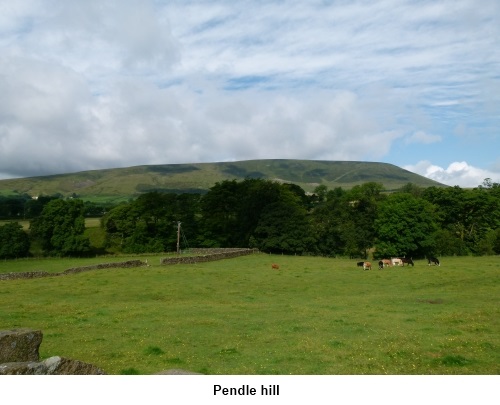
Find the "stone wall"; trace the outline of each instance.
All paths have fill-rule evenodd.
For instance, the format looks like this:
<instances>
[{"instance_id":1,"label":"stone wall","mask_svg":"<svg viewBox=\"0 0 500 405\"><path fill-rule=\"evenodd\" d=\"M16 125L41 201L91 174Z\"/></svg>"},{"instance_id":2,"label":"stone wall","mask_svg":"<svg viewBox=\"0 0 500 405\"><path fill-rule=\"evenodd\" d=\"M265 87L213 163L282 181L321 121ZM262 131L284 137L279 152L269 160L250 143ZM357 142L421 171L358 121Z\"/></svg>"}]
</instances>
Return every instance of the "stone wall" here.
<instances>
[{"instance_id":1,"label":"stone wall","mask_svg":"<svg viewBox=\"0 0 500 405\"><path fill-rule=\"evenodd\" d=\"M130 261L121 262L100 264L88 266L73 268L68 269L62 272L56 273L51 273L43 271L27 272L15 272L0 274L0 280L28 279L44 277L53 277L79 273L93 270L102 269L127 268L147 266L147 262L144 262L140 260L132 260Z\"/></svg>"},{"instance_id":2,"label":"stone wall","mask_svg":"<svg viewBox=\"0 0 500 405\"><path fill-rule=\"evenodd\" d=\"M163 258L160 262L162 265L181 264L190 264L195 263L212 261L242 256L257 253L259 249L237 248L218 248L216 249L192 249L191 252L196 255L192 256L179 256Z\"/></svg>"},{"instance_id":3,"label":"stone wall","mask_svg":"<svg viewBox=\"0 0 500 405\"><path fill-rule=\"evenodd\" d=\"M177 256L164 258L160 260L160 265L183 264L187 264L212 261L237 257L251 254L259 252L258 249L238 248L197 248L189 250L192 255L186 256ZM71 268L62 272L54 273L44 271L22 272L13 272L0 274L0 280L31 279L35 278L64 276L66 275L101 269L128 268L148 266L147 261L135 260L112 263L107 263L81 267Z\"/></svg>"}]
</instances>

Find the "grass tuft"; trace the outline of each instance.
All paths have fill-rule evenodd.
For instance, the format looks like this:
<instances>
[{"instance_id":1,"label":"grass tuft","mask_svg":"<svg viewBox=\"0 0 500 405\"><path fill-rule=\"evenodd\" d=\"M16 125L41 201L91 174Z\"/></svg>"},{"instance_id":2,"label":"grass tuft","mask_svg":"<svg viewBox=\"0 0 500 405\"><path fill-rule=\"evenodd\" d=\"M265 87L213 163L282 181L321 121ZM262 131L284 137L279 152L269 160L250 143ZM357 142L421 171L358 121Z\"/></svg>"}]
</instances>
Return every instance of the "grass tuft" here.
<instances>
[{"instance_id":1,"label":"grass tuft","mask_svg":"<svg viewBox=\"0 0 500 405\"><path fill-rule=\"evenodd\" d=\"M463 366L467 365L471 363L471 360L469 360L462 356L458 355L448 355L438 359L440 363L446 366Z\"/></svg>"},{"instance_id":2,"label":"grass tuft","mask_svg":"<svg viewBox=\"0 0 500 405\"><path fill-rule=\"evenodd\" d=\"M156 356L164 354L164 351L160 348L156 346L149 346L144 350L144 354L149 355L156 355Z\"/></svg>"},{"instance_id":3,"label":"grass tuft","mask_svg":"<svg viewBox=\"0 0 500 405\"><path fill-rule=\"evenodd\" d=\"M140 375L140 373L137 369L133 368L129 368L125 369L122 369L120 372L121 375Z\"/></svg>"}]
</instances>

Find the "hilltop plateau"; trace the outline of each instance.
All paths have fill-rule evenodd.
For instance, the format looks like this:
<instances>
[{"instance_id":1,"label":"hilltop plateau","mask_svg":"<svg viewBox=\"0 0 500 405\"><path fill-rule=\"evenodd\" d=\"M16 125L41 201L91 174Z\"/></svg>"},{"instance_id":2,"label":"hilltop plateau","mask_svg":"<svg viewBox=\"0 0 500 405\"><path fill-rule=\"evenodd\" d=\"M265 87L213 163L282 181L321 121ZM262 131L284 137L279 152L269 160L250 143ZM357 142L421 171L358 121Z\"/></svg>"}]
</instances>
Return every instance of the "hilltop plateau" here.
<instances>
[{"instance_id":1,"label":"hilltop plateau","mask_svg":"<svg viewBox=\"0 0 500 405\"><path fill-rule=\"evenodd\" d=\"M178 164L150 165L87 171L81 172L24 178L0 180L0 195L18 195L27 194L32 196L60 194L64 196L73 196L87 200L131 198L148 191L158 191L180 193L204 193L217 182L228 180L242 180L246 178L260 178L296 184L311 193L318 185L324 185L331 189L338 187L349 189L357 185L369 182L381 183L387 191L398 189L410 182L421 187L446 186L391 164L374 162L298 160L282 159L270 159L227 162Z\"/></svg>"}]
</instances>

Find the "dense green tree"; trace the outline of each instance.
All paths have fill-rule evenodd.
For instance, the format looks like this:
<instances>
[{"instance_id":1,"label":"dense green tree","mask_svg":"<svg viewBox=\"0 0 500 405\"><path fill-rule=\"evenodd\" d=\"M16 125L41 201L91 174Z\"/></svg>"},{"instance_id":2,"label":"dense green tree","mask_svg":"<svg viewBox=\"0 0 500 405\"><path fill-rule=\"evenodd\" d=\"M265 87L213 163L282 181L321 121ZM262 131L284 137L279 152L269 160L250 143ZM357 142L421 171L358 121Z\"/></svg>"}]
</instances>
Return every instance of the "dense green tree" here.
<instances>
[{"instance_id":1,"label":"dense green tree","mask_svg":"<svg viewBox=\"0 0 500 405\"><path fill-rule=\"evenodd\" d=\"M311 199L299 186L288 184L281 184L274 181L259 179L246 179L240 182L234 180L217 183L201 200L204 246L234 247L258 246L266 250L275 250L291 252L302 252L309 248L310 242L298 241L300 238L306 240L311 238L310 231L304 222L307 215L307 210L311 203ZM282 214L286 211L285 207L289 208L289 214L295 219L285 218Z\"/></svg>"},{"instance_id":2,"label":"dense green tree","mask_svg":"<svg viewBox=\"0 0 500 405\"><path fill-rule=\"evenodd\" d=\"M102 225L106 231L108 248L133 253L172 251L176 249L178 221L182 223L183 234L188 233L195 242L197 235L197 220L199 195L194 195L152 192L141 195L132 202L120 205L109 211L102 219Z\"/></svg>"},{"instance_id":3,"label":"dense green tree","mask_svg":"<svg viewBox=\"0 0 500 405\"><path fill-rule=\"evenodd\" d=\"M466 254L473 253L480 254L484 251L484 241L490 231L494 231L500 227L500 195L493 183L487 187L481 187L471 190L463 189L457 186L448 188L439 188L433 187L426 189L423 193L423 198L431 202L437 207L438 221L440 228L447 230L460 242L456 244L461 248L453 254ZM480 242L483 247L479 247Z\"/></svg>"},{"instance_id":4,"label":"dense green tree","mask_svg":"<svg viewBox=\"0 0 500 405\"><path fill-rule=\"evenodd\" d=\"M299 254L301 255L314 249L314 243L306 210L299 196L293 194L284 186L280 200L269 204L262 210L256 227L249 241L251 247L256 247L261 251L273 253Z\"/></svg>"},{"instance_id":5,"label":"dense green tree","mask_svg":"<svg viewBox=\"0 0 500 405\"><path fill-rule=\"evenodd\" d=\"M493 239L493 250L495 254L500 254L500 228L494 231L495 235Z\"/></svg>"},{"instance_id":6,"label":"dense green tree","mask_svg":"<svg viewBox=\"0 0 500 405\"><path fill-rule=\"evenodd\" d=\"M418 186L412 183L408 183L401 188L397 191L399 192L411 194L416 197L421 197L423 193L424 189L424 188Z\"/></svg>"},{"instance_id":7,"label":"dense green tree","mask_svg":"<svg viewBox=\"0 0 500 405\"><path fill-rule=\"evenodd\" d=\"M25 199L21 197L8 197L0 196L0 219L19 219L24 217L24 211Z\"/></svg>"},{"instance_id":8,"label":"dense green tree","mask_svg":"<svg viewBox=\"0 0 500 405\"><path fill-rule=\"evenodd\" d=\"M447 229L438 229L434 235L434 244L428 251L428 256L443 256L462 255L466 255L468 251L467 247L463 241L456 237L456 235L451 231Z\"/></svg>"},{"instance_id":9,"label":"dense green tree","mask_svg":"<svg viewBox=\"0 0 500 405\"><path fill-rule=\"evenodd\" d=\"M358 251L363 257L367 257L368 250L373 247L376 235L374 223L380 202L384 200L383 187L380 183L369 182L355 187L347 193L345 197L347 217L342 228L343 238L346 242L347 254L353 255Z\"/></svg>"},{"instance_id":10,"label":"dense green tree","mask_svg":"<svg viewBox=\"0 0 500 405\"><path fill-rule=\"evenodd\" d=\"M345 253L346 249L345 232L344 234L345 227L348 222L347 213L347 205L345 197L346 192L340 188L328 191L325 186L324 188L317 189L320 193L317 200L317 203L311 213L311 229L312 235L316 242L315 251L319 254L325 256L334 256Z\"/></svg>"},{"instance_id":11,"label":"dense green tree","mask_svg":"<svg viewBox=\"0 0 500 405\"><path fill-rule=\"evenodd\" d=\"M383 256L407 255L416 258L426 255L477 254L490 254L499 251L498 230L500 226L500 188L494 183L488 182L474 190L464 190L458 187L422 189L410 184L391 194L387 194L379 183L364 183L347 191L340 188L329 190L323 186L317 187L315 195L308 195L298 186L260 179L247 179L243 181L229 180L217 183L204 195L178 195L154 192L142 195L135 200L111 209L101 220L110 245L115 250L134 252L162 251L175 249L178 222L182 222L182 229L188 233L188 238L195 246L216 247L235 247L254 246L265 251L301 254L305 252L329 256L346 255L353 257L364 257L374 247Z\"/></svg>"},{"instance_id":12,"label":"dense green tree","mask_svg":"<svg viewBox=\"0 0 500 405\"><path fill-rule=\"evenodd\" d=\"M380 204L375 222L376 236L376 245L377 257L401 256L414 257L424 257L430 253L434 248L435 241L434 237L437 230L435 207L425 200L406 193L397 193L389 196L383 201Z\"/></svg>"},{"instance_id":13,"label":"dense green tree","mask_svg":"<svg viewBox=\"0 0 500 405\"><path fill-rule=\"evenodd\" d=\"M20 224L14 222L10 222L0 227L0 259L11 259L29 256L30 246L29 237Z\"/></svg>"},{"instance_id":14,"label":"dense green tree","mask_svg":"<svg viewBox=\"0 0 500 405\"><path fill-rule=\"evenodd\" d=\"M32 220L30 224L31 234L34 239L38 240L41 245L44 252L51 255L74 256L84 255L90 253L90 241L84 236L85 226L83 213L84 211L84 203L80 200L68 200L56 199L47 203L38 217Z\"/></svg>"},{"instance_id":15,"label":"dense green tree","mask_svg":"<svg viewBox=\"0 0 500 405\"><path fill-rule=\"evenodd\" d=\"M241 202L240 185L236 180L227 180L222 182L217 182L201 200L202 230L202 239L201 244L208 247L226 247L237 246L238 232L238 218L239 206Z\"/></svg>"},{"instance_id":16,"label":"dense green tree","mask_svg":"<svg viewBox=\"0 0 500 405\"><path fill-rule=\"evenodd\" d=\"M43 195L36 198L32 198L25 203L24 212L24 217L28 219L34 218L38 216L42 213L44 207L51 201L58 199L58 197L54 196L43 196Z\"/></svg>"},{"instance_id":17,"label":"dense green tree","mask_svg":"<svg viewBox=\"0 0 500 405\"><path fill-rule=\"evenodd\" d=\"M263 210L269 205L279 201L285 186L273 181L258 179L247 179L239 183L235 180L216 183L202 199L201 203L205 244L214 246L227 247L240 247L249 245L249 241L257 225Z\"/></svg>"}]
</instances>

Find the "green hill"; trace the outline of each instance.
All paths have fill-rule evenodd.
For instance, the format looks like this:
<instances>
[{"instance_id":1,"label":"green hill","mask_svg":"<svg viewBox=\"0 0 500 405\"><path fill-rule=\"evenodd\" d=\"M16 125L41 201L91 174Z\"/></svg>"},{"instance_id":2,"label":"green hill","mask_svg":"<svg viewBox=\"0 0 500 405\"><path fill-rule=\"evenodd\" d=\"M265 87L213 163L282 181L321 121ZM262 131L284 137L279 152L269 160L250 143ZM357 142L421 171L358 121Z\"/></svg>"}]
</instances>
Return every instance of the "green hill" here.
<instances>
[{"instance_id":1,"label":"green hill","mask_svg":"<svg viewBox=\"0 0 500 405\"><path fill-rule=\"evenodd\" d=\"M100 199L113 200L133 197L145 192L157 190L171 192L204 193L217 182L225 180L252 178L261 178L296 184L309 193L320 184L325 185L330 189L337 187L348 189L367 182L379 182L388 190L394 190L410 183L423 187L444 185L391 164L371 162L341 161L327 161L273 159L230 162L182 164L150 165L100 170L16 179L0 180L0 195L28 194L32 196L60 194L67 196L75 195L82 199L93 200Z\"/></svg>"}]
</instances>

